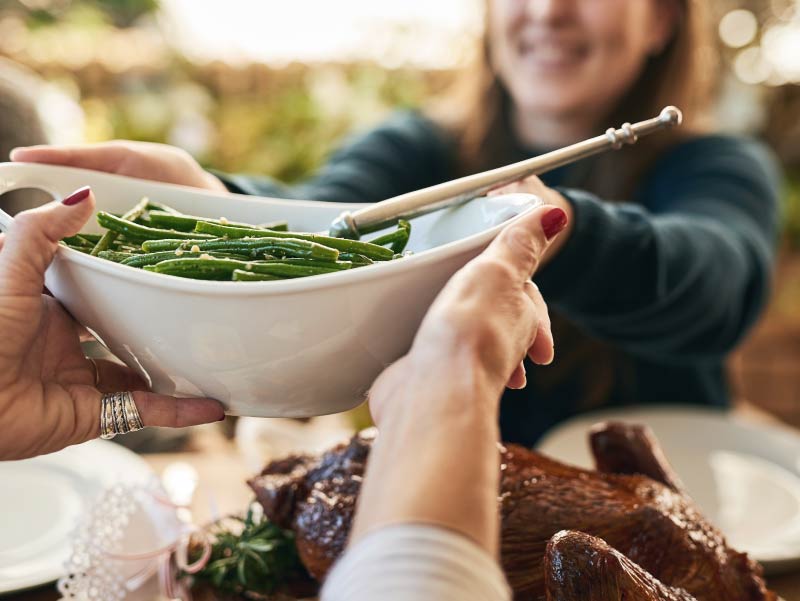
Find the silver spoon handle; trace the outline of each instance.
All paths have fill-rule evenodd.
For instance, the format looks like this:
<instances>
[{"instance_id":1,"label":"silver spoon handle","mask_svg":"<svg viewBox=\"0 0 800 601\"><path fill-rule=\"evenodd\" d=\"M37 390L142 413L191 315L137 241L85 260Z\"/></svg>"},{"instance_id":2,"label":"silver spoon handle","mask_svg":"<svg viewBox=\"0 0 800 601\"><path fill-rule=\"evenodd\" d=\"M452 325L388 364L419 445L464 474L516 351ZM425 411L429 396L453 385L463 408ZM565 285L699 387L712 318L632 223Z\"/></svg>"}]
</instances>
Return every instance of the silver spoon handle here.
<instances>
[{"instance_id":1,"label":"silver spoon handle","mask_svg":"<svg viewBox=\"0 0 800 601\"><path fill-rule=\"evenodd\" d=\"M458 205L482 195L491 189L533 175L539 175L551 170L610 149L617 150L628 144L635 144L639 138L663 129L669 129L682 123L682 113L678 108L671 106L663 109L660 116L634 124L626 123L619 129L610 128L602 135L520 162L454 180L385 200L354 212L344 212L331 225L329 235L356 239L361 235L389 227L401 219L410 219L441 209Z\"/></svg>"}]
</instances>

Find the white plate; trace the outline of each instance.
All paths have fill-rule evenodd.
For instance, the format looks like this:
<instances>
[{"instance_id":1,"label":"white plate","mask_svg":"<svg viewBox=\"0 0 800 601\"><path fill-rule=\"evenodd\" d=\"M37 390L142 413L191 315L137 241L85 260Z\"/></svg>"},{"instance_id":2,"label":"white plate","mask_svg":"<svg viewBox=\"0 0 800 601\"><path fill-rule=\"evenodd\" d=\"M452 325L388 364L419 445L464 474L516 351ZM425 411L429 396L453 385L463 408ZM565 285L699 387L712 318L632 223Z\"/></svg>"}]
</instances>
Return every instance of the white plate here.
<instances>
[{"instance_id":1,"label":"white plate","mask_svg":"<svg viewBox=\"0 0 800 601\"><path fill-rule=\"evenodd\" d=\"M763 564L767 572L773 574L800 566L800 437L787 430L747 422L722 410L688 407L675 408L657 407L623 409L599 412L575 418L556 428L540 442L539 450L562 461L584 467L593 467L587 436L589 426L600 421L613 420L646 424L652 428L669 460L684 483L688 491L707 517L722 530L732 547L745 552Z\"/></svg>"},{"instance_id":2,"label":"white plate","mask_svg":"<svg viewBox=\"0 0 800 601\"><path fill-rule=\"evenodd\" d=\"M56 453L20 461L0 462L0 481L3 490L0 496L0 594L21 590L52 582L63 575L63 565L70 552L72 534L80 518L97 495L110 485L119 482L133 483L146 481L153 474L144 460L121 446L107 441L97 440L68 448Z\"/></svg>"}]
</instances>

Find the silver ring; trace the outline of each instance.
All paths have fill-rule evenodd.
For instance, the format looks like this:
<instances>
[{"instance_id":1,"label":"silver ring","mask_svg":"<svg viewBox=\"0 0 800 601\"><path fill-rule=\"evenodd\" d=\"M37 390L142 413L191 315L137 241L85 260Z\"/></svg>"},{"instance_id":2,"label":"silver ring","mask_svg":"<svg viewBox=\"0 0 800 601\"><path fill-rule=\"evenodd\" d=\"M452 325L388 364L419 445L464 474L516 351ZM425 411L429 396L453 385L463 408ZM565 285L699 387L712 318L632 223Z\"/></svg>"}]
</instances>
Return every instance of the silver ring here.
<instances>
[{"instance_id":1,"label":"silver ring","mask_svg":"<svg viewBox=\"0 0 800 601\"><path fill-rule=\"evenodd\" d=\"M132 392L126 391L103 394L101 401L100 428L102 439L108 440L119 434L124 434L142 429L144 426L135 403Z\"/></svg>"}]
</instances>

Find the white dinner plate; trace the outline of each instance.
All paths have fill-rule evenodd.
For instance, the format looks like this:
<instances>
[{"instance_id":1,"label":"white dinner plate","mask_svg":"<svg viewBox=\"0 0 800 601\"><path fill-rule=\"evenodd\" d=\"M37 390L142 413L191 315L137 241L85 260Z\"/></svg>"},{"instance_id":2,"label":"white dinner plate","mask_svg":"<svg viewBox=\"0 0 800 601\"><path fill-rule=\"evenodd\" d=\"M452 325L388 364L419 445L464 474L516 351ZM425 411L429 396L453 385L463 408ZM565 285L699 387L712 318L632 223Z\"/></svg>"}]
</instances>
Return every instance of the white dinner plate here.
<instances>
[{"instance_id":1,"label":"white dinner plate","mask_svg":"<svg viewBox=\"0 0 800 601\"><path fill-rule=\"evenodd\" d=\"M726 536L730 545L762 563L767 573L773 574L800 567L800 437L789 430L745 421L725 411L705 408L685 407L636 407L598 412L577 417L554 429L538 445L539 450L562 461L584 467L593 467L587 436L590 425L606 419L647 424L655 433L668 459L703 512Z\"/></svg>"},{"instance_id":2,"label":"white dinner plate","mask_svg":"<svg viewBox=\"0 0 800 601\"><path fill-rule=\"evenodd\" d=\"M52 582L63 575L64 564L71 550L71 537L80 517L84 514L92 501L106 488L118 482L133 483L144 482L152 477L152 472L144 460L127 449L107 441L95 440L51 454L21 461L0 462L0 594L22 590Z\"/></svg>"}]
</instances>

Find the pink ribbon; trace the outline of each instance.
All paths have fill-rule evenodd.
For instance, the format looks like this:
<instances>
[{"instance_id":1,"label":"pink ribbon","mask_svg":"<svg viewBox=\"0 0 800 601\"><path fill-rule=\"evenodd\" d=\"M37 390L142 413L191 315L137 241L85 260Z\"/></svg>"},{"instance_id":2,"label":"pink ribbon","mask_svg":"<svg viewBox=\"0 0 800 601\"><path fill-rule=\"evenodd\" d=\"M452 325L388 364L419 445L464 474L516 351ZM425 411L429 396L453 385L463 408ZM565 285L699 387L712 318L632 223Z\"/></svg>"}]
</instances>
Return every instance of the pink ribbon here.
<instances>
[{"instance_id":1,"label":"pink ribbon","mask_svg":"<svg viewBox=\"0 0 800 601\"><path fill-rule=\"evenodd\" d=\"M104 550L103 553L109 558L122 561L134 561L157 560L131 577L126 582L126 589L135 591L157 571L161 590L170 600L192 601L191 591L179 574L196 574L207 565L212 553L211 535L203 529L192 524L185 524L184 529L176 541L157 549L140 553L116 553ZM198 559L190 563L188 559L189 549L193 536L201 544L202 552ZM152 494L155 501L176 509L188 509L188 506L177 505L158 495Z\"/></svg>"}]
</instances>

